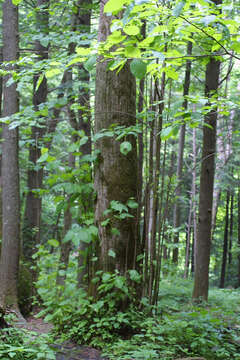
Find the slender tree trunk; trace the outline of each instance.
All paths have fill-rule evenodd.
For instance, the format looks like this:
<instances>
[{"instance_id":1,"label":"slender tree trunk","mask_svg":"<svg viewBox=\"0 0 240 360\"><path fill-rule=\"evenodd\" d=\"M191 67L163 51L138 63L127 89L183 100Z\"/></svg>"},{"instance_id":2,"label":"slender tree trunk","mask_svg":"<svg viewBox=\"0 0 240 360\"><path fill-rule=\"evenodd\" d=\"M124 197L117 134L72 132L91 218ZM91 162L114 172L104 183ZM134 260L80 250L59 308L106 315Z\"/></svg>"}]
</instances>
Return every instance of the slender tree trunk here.
<instances>
[{"instance_id":1,"label":"slender tree trunk","mask_svg":"<svg viewBox=\"0 0 240 360\"><path fill-rule=\"evenodd\" d=\"M41 155L41 148L44 135L46 131L46 119L39 117L39 122L36 126L32 127L32 141L29 150L29 167L27 175L27 180L28 190L25 209L23 232L23 252L25 259L32 263L32 256L40 240L41 214L42 200L38 192L42 188L43 178L43 168L38 168L36 171L37 162ZM42 73L34 75L33 84L33 100L34 110L38 111L40 105L45 103L47 99L47 80L45 75L38 87L38 82ZM37 5L39 9L37 13L37 18L36 22L38 31L43 35L48 33L48 14L49 0L37 0ZM39 40L35 44L36 55L37 54L40 61L48 58L48 47L43 46Z\"/></svg>"},{"instance_id":2,"label":"slender tree trunk","mask_svg":"<svg viewBox=\"0 0 240 360\"><path fill-rule=\"evenodd\" d=\"M217 105L206 114L204 119L206 126L203 127L202 161L201 165L199 205L198 224L196 248L196 263L194 284L193 297L194 299L199 301L208 299L209 277L209 266L210 256L211 236L212 214L213 193L215 162L216 140ZM220 67L220 62L214 58L210 58L209 62L206 69L205 90L205 94L209 99L210 104L212 97L217 92L219 79ZM216 0L215 3L219 3Z\"/></svg>"},{"instance_id":3,"label":"slender tree trunk","mask_svg":"<svg viewBox=\"0 0 240 360\"><path fill-rule=\"evenodd\" d=\"M3 140L2 149L2 185L3 215L3 232L2 247L0 263L0 306L3 310L7 306L14 309L19 313L18 307L17 290L17 284L19 263L20 247L20 208L19 185L18 143L18 128L10 130L7 124L3 124L3 132L2 136ZM11 61L16 61L18 57L18 8L14 6L11 0L5 0L2 5L3 13L3 59L7 64ZM18 96L16 83L6 86L11 75L5 75L3 85L3 117L10 116L18 111ZM14 65L8 65L10 71Z\"/></svg>"},{"instance_id":4,"label":"slender tree trunk","mask_svg":"<svg viewBox=\"0 0 240 360\"><path fill-rule=\"evenodd\" d=\"M192 187L190 195L189 206L189 210L187 226L186 235L186 245L185 262L184 277L185 279L188 278L189 269L190 257L191 238L192 230L192 222L193 204L193 184L192 182Z\"/></svg>"},{"instance_id":5,"label":"slender tree trunk","mask_svg":"<svg viewBox=\"0 0 240 360\"><path fill-rule=\"evenodd\" d=\"M173 262L178 265L178 254L179 232L178 230L180 226L180 209L181 211L179 198L181 195L182 176L183 162L183 158L185 143L185 137L186 127L184 122L183 125L181 125L179 141L178 157L177 164L177 180L176 197L176 201L174 205L173 220L173 226L176 231L174 238L174 243L176 247L173 250ZM184 100L183 105L183 109L186 111L188 107L188 103L187 96L189 93L190 84L191 66L191 62L189 59L186 63L186 67L184 85L183 94ZM192 43L193 42L189 41L187 47L187 54L190 55L192 54Z\"/></svg>"},{"instance_id":6,"label":"slender tree trunk","mask_svg":"<svg viewBox=\"0 0 240 360\"><path fill-rule=\"evenodd\" d=\"M239 250L238 257L238 287L240 287L240 180L238 177L238 196L237 200L238 214L238 252Z\"/></svg>"},{"instance_id":7,"label":"slender tree trunk","mask_svg":"<svg viewBox=\"0 0 240 360\"><path fill-rule=\"evenodd\" d=\"M193 173L192 186L193 208L193 233L192 250L192 254L191 273L193 274L195 270L196 256L196 247L197 229L197 218L196 199L196 193L197 195L196 185L197 171L196 173L197 161L197 153L196 134L196 128L194 128L193 131Z\"/></svg>"},{"instance_id":8,"label":"slender tree trunk","mask_svg":"<svg viewBox=\"0 0 240 360\"><path fill-rule=\"evenodd\" d=\"M228 247L228 241L229 223L229 206L230 196L230 192L231 191L227 190L226 199L226 203L225 220L224 237L223 246L222 261L221 272L219 288L224 288L225 281L226 267L227 263Z\"/></svg>"},{"instance_id":9,"label":"slender tree trunk","mask_svg":"<svg viewBox=\"0 0 240 360\"><path fill-rule=\"evenodd\" d=\"M230 266L232 262L232 251L233 235L234 217L233 211L234 209L234 193L232 190L230 198L230 212L229 235L229 243L228 258L228 262Z\"/></svg>"},{"instance_id":10,"label":"slender tree trunk","mask_svg":"<svg viewBox=\"0 0 240 360\"><path fill-rule=\"evenodd\" d=\"M120 203L126 205L130 198L137 199L137 165L136 142L134 137L129 136L125 139L131 143L132 148L126 156L120 152L120 144L113 138L106 137L98 140L96 147L100 152L98 162L95 169L95 187L97 194L95 216L96 223L98 227L100 245L99 250L100 268L104 271L110 271L119 270L120 274L126 274L127 269L133 269L137 266L134 262L135 244L138 240L135 233L135 221L136 211L129 209L128 214L134 216L120 220L118 211L113 208L116 204ZM127 126L134 125L136 121L136 91L135 80L130 71L128 61L118 74L107 70L108 61L97 61L96 78L95 109L95 132L97 133L103 129L108 129L113 123L123 126ZM102 11L107 1L103 0L101 6L99 32L99 41L105 41L110 32L110 26L112 18ZM106 209L111 209L111 213L106 216ZM107 224L102 223L107 220Z\"/></svg>"}]
</instances>

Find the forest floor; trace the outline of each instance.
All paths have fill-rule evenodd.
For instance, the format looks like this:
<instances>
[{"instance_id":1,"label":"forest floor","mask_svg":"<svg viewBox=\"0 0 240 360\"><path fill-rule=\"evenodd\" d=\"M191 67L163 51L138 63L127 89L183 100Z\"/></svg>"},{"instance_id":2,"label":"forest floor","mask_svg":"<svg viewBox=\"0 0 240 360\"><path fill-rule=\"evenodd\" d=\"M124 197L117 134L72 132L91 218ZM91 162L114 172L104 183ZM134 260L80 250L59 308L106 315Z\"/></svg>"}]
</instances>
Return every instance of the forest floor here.
<instances>
[{"instance_id":1,"label":"forest floor","mask_svg":"<svg viewBox=\"0 0 240 360\"><path fill-rule=\"evenodd\" d=\"M90 347L84 346L80 346L74 343L70 342L65 342L61 344L52 344L52 348L56 351L56 360L109 360L102 357L100 351ZM36 313L26 318L26 323L20 325L19 327L29 331L40 335L42 334L46 334L50 333L53 328L52 324L44 321L44 319L36 317ZM133 360L132 358L128 360Z\"/></svg>"}]
</instances>

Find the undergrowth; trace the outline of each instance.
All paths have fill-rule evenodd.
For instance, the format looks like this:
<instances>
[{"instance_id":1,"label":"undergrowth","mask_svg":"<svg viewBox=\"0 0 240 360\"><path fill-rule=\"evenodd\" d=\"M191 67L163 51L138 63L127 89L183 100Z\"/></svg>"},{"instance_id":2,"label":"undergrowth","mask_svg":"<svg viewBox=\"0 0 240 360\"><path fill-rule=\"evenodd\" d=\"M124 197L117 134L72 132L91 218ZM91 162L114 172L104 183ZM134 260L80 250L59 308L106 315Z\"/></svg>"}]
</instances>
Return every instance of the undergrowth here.
<instances>
[{"instance_id":1,"label":"undergrowth","mask_svg":"<svg viewBox=\"0 0 240 360\"><path fill-rule=\"evenodd\" d=\"M10 327L5 329L1 329L0 334L0 360L37 360L55 360L55 352L50 345L51 339L49 335L45 334L40 335L35 333L13 327Z\"/></svg>"},{"instance_id":2,"label":"undergrowth","mask_svg":"<svg viewBox=\"0 0 240 360\"><path fill-rule=\"evenodd\" d=\"M208 360L240 360L240 295L239 290L227 289L211 289L208 303L196 306L191 302L192 284L191 280L169 278L161 281L158 305L153 308L147 303L147 299L142 299L142 304L137 303L134 288L130 287L125 277L121 276L116 272L114 274L98 272L95 279L98 289L99 299L90 298L83 289L78 289L76 276L77 264L74 259L70 259L69 269L66 275L66 281L64 286L56 286L57 267L54 267L53 255L40 248L39 259L39 278L36 284L44 308L38 316L44 316L46 321L53 322L55 329L55 334L64 341L72 340L81 345L89 345L101 349L110 360L125 360L129 359L140 360L170 360L182 357L201 356ZM30 340L25 334L13 333L20 330L8 330L13 332L10 336L12 342L4 343L0 338L0 360L7 359L6 355L8 350L14 360L32 359L54 359L54 354L44 339L36 338ZM133 283L141 280L136 272L130 272L129 277Z\"/></svg>"}]
</instances>

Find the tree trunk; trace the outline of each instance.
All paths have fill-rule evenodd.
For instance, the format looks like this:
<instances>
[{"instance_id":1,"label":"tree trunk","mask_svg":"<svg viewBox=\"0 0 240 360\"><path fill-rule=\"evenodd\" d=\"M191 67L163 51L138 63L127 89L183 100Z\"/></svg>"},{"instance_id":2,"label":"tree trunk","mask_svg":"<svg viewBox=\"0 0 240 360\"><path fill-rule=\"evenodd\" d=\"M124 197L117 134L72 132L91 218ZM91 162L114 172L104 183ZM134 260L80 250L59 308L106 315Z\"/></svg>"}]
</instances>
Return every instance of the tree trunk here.
<instances>
[{"instance_id":1,"label":"tree trunk","mask_svg":"<svg viewBox=\"0 0 240 360\"><path fill-rule=\"evenodd\" d=\"M230 196L230 192L231 191L227 190L226 202L225 221L224 238L223 245L222 264L221 270L220 283L219 287L222 288L224 288L225 281L226 267L227 263L228 247L228 241L229 215L229 206Z\"/></svg>"},{"instance_id":2,"label":"tree trunk","mask_svg":"<svg viewBox=\"0 0 240 360\"><path fill-rule=\"evenodd\" d=\"M238 257L238 287L240 287L240 180L238 177L238 200L237 198L238 204L237 203L238 209L238 252L239 250Z\"/></svg>"},{"instance_id":3,"label":"tree trunk","mask_svg":"<svg viewBox=\"0 0 240 360\"><path fill-rule=\"evenodd\" d=\"M3 217L3 236L0 266L0 306L3 310L7 306L14 309L18 312L17 285L19 263L20 245L20 209L19 186L18 142L18 128L10 130L7 124L3 124L2 162L2 185ZM3 61L8 62L17 60L18 56L18 8L14 6L11 0L4 0L3 5ZM3 117L10 116L18 111L18 96L16 83L6 86L11 75L5 75L3 83ZM10 71L14 65L8 65Z\"/></svg>"},{"instance_id":4,"label":"tree trunk","mask_svg":"<svg viewBox=\"0 0 240 360\"><path fill-rule=\"evenodd\" d=\"M176 196L176 200L174 205L173 218L173 226L176 231L174 237L174 243L176 247L173 250L173 263L178 264L178 254L179 232L178 230L180 226L180 210L181 210L179 197L181 196L181 191L183 160L184 151L185 143L185 137L186 127L185 123L183 123L180 130L179 145L178 153L177 168L177 181ZM186 63L185 78L184 82L183 97L184 97L183 106L184 111L187 111L188 105L187 95L189 94L190 83L191 67L191 62L189 59ZM193 42L189 41L187 47L187 55L192 55L192 43Z\"/></svg>"},{"instance_id":5,"label":"tree trunk","mask_svg":"<svg viewBox=\"0 0 240 360\"><path fill-rule=\"evenodd\" d=\"M96 225L98 226L100 243L99 252L100 268L104 271L108 271L112 272L117 269L122 274L126 274L127 269L135 269L135 242L138 241L136 234L135 221L136 211L129 209L125 216L131 215L134 217L119 218L120 213L117 210L118 204L122 204L127 205L127 201L131 198L137 199L137 164L136 141L133 136L127 136L126 140L131 144L131 150L125 155L120 152L120 143L112 137L105 137L98 140L95 147L100 151L97 164L95 170L95 187L97 194L95 214ZM108 62L103 60L97 62L96 77L95 110L95 132L98 133L103 129L108 129L114 124L127 127L135 124L136 120L135 114L136 110L136 91L135 80L130 70L128 61L118 74L107 70ZM102 11L107 1L105 0L101 2L101 7L99 31L99 41L105 41L110 32L110 26L112 18ZM109 208L110 214L105 213ZM107 220L107 224L102 222Z\"/></svg>"},{"instance_id":6,"label":"tree trunk","mask_svg":"<svg viewBox=\"0 0 240 360\"><path fill-rule=\"evenodd\" d=\"M229 222L230 220L229 227L229 243L228 258L228 262L230 266L232 262L232 251L233 235L234 217L233 211L234 209L234 193L232 190L230 200L230 217Z\"/></svg>"},{"instance_id":7,"label":"tree trunk","mask_svg":"<svg viewBox=\"0 0 240 360\"><path fill-rule=\"evenodd\" d=\"M212 213L215 161L216 139L217 105L205 115L203 131L202 158L200 180L199 210L198 219L198 227L197 231L195 275L194 283L193 298L199 301L208 299L209 277L209 265L210 257L211 235ZM210 58L209 62L206 69L205 90L205 94L209 99L210 104L213 96L217 92L219 79L220 67L220 62L214 58Z\"/></svg>"},{"instance_id":8,"label":"tree trunk","mask_svg":"<svg viewBox=\"0 0 240 360\"><path fill-rule=\"evenodd\" d=\"M32 127L32 141L29 148L29 167L27 175L27 180L28 190L25 209L23 231L23 250L24 258L30 263L32 263L32 256L40 239L41 208L42 204L42 199L38 192L42 188L43 176L43 168L41 167L37 169L37 162L41 155L41 149L43 137L46 131L46 126L44 118L39 117L39 122L36 126ZM42 73L34 75L33 84L33 103L35 112L39 110L39 105L45 103L47 99L47 80L45 75L38 87L38 82ZM36 22L38 31L43 35L48 33L48 14L49 0L37 0L37 5L39 9L37 13L37 17ZM43 46L38 39L35 45L36 54L37 54L40 61L48 58L48 47Z\"/></svg>"}]
</instances>

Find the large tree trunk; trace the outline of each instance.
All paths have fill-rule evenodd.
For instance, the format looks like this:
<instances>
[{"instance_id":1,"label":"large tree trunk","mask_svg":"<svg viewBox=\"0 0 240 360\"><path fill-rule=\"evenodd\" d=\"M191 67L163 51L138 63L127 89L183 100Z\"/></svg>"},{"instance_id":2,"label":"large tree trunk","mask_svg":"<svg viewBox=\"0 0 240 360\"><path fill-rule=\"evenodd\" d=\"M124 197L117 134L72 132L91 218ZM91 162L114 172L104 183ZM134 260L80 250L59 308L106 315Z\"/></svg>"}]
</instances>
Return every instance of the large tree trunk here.
<instances>
[{"instance_id":1,"label":"large tree trunk","mask_svg":"<svg viewBox=\"0 0 240 360\"><path fill-rule=\"evenodd\" d=\"M116 268L121 274L125 274L127 270L135 268L136 250L136 242L137 240L135 222L136 211L129 210L129 213L135 217L128 217L122 220L117 217L119 212L112 209L110 214L106 215L105 211L111 208L111 202L115 201L125 205L130 198L137 199L137 164L136 141L133 136L128 136L126 140L131 143L132 148L127 155L123 155L120 151L120 143L112 137L105 137L98 140L96 147L100 151L98 161L95 170L95 187L97 195L96 204L95 217L99 232L99 242L100 240L99 252L100 268L104 271L114 271ZM136 91L135 80L129 69L129 64L128 62L118 74L107 70L108 62L103 60L97 62L96 77L95 110L95 132L97 133L103 129L109 129L113 124L121 126L126 126L135 125L136 97ZM110 32L110 26L112 18L106 15L103 11L104 6L107 1L105 0L101 2L100 24L99 29L99 41L105 41ZM109 219L108 225L104 226L103 220Z\"/></svg>"},{"instance_id":2,"label":"large tree trunk","mask_svg":"<svg viewBox=\"0 0 240 360\"><path fill-rule=\"evenodd\" d=\"M217 107L214 107L210 112L205 115L205 125L203 128L202 158L200 180L200 195L199 204L198 227L197 231L195 275L194 283L193 298L197 300L208 300L209 276L209 265L210 257L211 235L212 213L215 161L216 139ZM206 69L205 90L205 94L209 99L210 103L213 95L216 94L218 87L220 68L220 62L214 58L210 58L209 62Z\"/></svg>"},{"instance_id":3,"label":"large tree trunk","mask_svg":"<svg viewBox=\"0 0 240 360\"><path fill-rule=\"evenodd\" d=\"M0 306L3 310L7 306L12 308L18 311L17 286L18 271L19 265L20 243L20 209L19 186L18 146L18 128L10 130L7 124L3 124L2 162L2 188L3 210L3 236L0 266ZM17 60L18 54L18 8L14 6L11 0L4 0L3 5L3 61L8 62ZM3 117L10 116L18 111L18 95L15 83L9 86L6 85L11 75L4 76L3 91ZM9 65L7 69L11 70L13 65Z\"/></svg>"}]
</instances>

